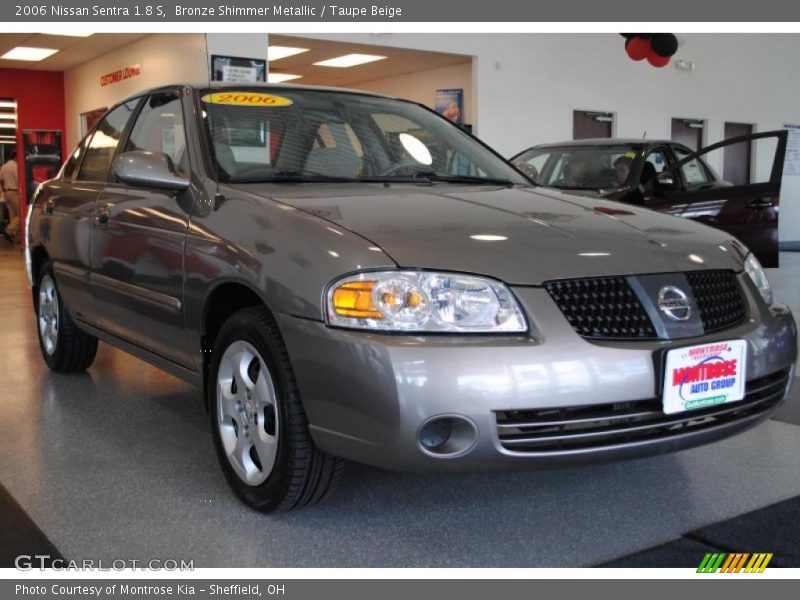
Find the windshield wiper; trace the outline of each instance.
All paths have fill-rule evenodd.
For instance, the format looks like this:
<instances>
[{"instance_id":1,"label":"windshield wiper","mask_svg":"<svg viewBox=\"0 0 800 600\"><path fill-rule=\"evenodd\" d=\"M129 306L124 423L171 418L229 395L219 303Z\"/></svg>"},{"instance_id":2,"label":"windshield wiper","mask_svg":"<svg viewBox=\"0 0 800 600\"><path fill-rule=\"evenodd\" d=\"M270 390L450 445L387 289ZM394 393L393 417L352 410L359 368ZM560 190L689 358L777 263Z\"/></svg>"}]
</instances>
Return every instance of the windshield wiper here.
<instances>
[{"instance_id":1,"label":"windshield wiper","mask_svg":"<svg viewBox=\"0 0 800 600\"><path fill-rule=\"evenodd\" d=\"M277 171L271 173L267 176L250 179L236 179L235 183L319 183L342 182L356 182L360 180L354 178L303 171Z\"/></svg>"},{"instance_id":2,"label":"windshield wiper","mask_svg":"<svg viewBox=\"0 0 800 600\"><path fill-rule=\"evenodd\" d=\"M426 183L439 182L463 184L492 185L513 186L513 182L507 179L477 176L440 174L433 171L427 171L419 170L410 175L387 176L367 176L360 179L360 181L371 182L404 183Z\"/></svg>"}]
</instances>

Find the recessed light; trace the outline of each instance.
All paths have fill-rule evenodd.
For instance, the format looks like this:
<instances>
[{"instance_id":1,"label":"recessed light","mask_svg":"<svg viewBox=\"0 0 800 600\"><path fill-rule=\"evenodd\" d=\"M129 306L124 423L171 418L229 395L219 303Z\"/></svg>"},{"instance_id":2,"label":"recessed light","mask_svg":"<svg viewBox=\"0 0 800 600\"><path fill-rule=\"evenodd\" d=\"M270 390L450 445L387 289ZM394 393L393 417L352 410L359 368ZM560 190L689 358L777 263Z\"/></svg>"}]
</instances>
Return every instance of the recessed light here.
<instances>
[{"instance_id":1,"label":"recessed light","mask_svg":"<svg viewBox=\"0 0 800 600\"><path fill-rule=\"evenodd\" d=\"M18 46L0 56L1 59L25 61L40 61L58 52L57 49L42 48Z\"/></svg>"},{"instance_id":2,"label":"recessed light","mask_svg":"<svg viewBox=\"0 0 800 600\"><path fill-rule=\"evenodd\" d=\"M471 235L470 238L479 241L504 241L508 240L508 237L504 236L497 235L483 234L478 234L474 235Z\"/></svg>"},{"instance_id":3,"label":"recessed light","mask_svg":"<svg viewBox=\"0 0 800 600\"><path fill-rule=\"evenodd\" d=\"M303 76L285 73L269 73L267 78L269 83L280 83L301 78Z\"/></svg>"},{"instance_id":4,"label":"recessed light","mask_svg":"<svg viewBox=\"0 0 800 600\"><path fill-rule=\"evenodd\" d=\"M67 29L60 30L56 29L40 29L38 33L46 35L60 36L71 37L87 37L92 36L94 32L83 31L79 30Z\"/></svg>"},{"instance_id":5,"label":"recessed light","mask_svg":"<svg viewBox=\"0 0 800 600\"><path fill-rule=\"evenodd\" d=\"M309 51L310 50L306 48L272 45L268 47L268 55L267 57L268 61L273 61L278 60L299 54Z\"/></svg>"},{"instance_id":6,"label":"recessed light","mask_svg":"<svg viewBox=\"0 0 800 600\"><path fill-rule=\"evenodd\" d=\"M356 66L385 59L387 58L386 56L363 54L353 53L318 62L312 63L316 66L343 68L347 68Z\"/></svg>"}]
</instances>

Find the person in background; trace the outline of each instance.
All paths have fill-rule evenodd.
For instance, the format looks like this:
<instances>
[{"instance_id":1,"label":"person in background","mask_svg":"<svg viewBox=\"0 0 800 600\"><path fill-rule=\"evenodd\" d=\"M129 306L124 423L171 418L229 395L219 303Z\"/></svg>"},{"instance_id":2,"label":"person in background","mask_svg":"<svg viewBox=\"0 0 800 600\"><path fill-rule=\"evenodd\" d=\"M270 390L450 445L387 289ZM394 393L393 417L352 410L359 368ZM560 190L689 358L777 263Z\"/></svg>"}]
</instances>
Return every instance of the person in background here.
<instances>
[{"instance_id":1,"label":"person in background","mask_svg":"<svg viewBox=\"0 0 800 600\"><path fill-rule=\"evenodd\" d=\"M7 160L0 170L0 185L3 191L7 208L9 215L9 221L3 233L3 235L9 243L14 243L18 241L17 237L19 233L20 221L20 202L18 172L18 165L16 159L16 152L12 151L9 155Z\"/></svg>"},{"instance_id":2,"label":"person in background","mask_svg":"<svg viewBox=\"0 0 800 600\"><path fill-rule=\"evenodd\" d=\"M629 176L632 163L632 158L627 156L620 156L615 160L613 164L620 185L625 184Z\"/></svg>"}]
</instances>

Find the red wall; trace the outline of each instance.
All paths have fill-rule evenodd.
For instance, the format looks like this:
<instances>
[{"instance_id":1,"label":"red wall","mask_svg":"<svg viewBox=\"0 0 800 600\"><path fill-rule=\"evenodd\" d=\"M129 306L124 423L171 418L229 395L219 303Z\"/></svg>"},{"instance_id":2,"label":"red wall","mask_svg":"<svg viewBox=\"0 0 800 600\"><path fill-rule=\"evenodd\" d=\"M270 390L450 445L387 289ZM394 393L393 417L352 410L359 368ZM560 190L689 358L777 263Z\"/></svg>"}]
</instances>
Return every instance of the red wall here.
<instances>
[{"instance_id":1,"label":"red wall","mask_svg":"<svg viewBox=\"0 0 800 600\"><path fill-rule=\"evenodd\" d=\"M0 97L13 97L17 102L18 119L17 142L21 206L23 222L26 211L25 203L26 195L23 167L24 156L22 152L21 131L28 129L47 129L60 130L62 134L62 157L66 158L66 146L64 87L63 72L0 68Z\"/></svg>"}]
</instances>

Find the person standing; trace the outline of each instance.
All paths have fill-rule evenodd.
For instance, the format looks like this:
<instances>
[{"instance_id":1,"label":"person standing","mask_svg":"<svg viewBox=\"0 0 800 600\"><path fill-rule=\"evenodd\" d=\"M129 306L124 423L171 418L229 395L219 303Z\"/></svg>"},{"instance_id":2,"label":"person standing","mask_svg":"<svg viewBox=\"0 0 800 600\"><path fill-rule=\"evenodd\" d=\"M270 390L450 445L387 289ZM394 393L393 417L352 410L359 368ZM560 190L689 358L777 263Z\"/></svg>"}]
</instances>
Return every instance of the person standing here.
<instances>
[{"instance_id":1,"label":"person standing","mask_svg":"<svg viewBox=\"0 0 800 600\"><path fill-rule=\"evenodd\" d=\"M20 221L20 202L18 172L18 165L16 159L16 152L12 151L9 155L8 159L0 170L0 184L3 190L7 208L9 215L9 221L3 234L8 242L13 243L17 241L17 237L19 233Z\"/></svg>"}]
</instances>

